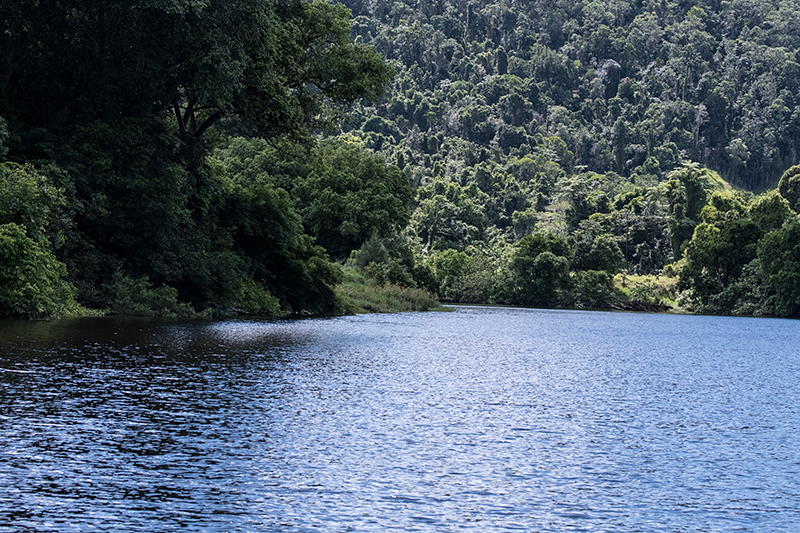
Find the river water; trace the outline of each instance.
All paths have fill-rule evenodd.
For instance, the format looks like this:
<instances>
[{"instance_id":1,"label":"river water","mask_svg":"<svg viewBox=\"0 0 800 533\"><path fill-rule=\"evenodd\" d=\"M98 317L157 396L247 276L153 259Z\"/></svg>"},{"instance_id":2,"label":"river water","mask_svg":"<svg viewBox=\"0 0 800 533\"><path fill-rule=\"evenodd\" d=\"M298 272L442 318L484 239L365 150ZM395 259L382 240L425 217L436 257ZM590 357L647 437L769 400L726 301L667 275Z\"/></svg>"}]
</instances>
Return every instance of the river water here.
<instances>
[{"instance_id":1,"label":"river water","mask_svg":"<svg viewBox=\"0 0 800 533\"><path fill-rule=\"evenodd\" d=\"M0 321L0 533L121 531L130 532L191 531L315 532L442 531L599 531L632 532L744 531L797 532L800 526L800 322L785 320L496 308L460 307L449 313L413 313L286 321L169 322L144 320L90 319L42 323Z\"/></svg>"}]
</instances>

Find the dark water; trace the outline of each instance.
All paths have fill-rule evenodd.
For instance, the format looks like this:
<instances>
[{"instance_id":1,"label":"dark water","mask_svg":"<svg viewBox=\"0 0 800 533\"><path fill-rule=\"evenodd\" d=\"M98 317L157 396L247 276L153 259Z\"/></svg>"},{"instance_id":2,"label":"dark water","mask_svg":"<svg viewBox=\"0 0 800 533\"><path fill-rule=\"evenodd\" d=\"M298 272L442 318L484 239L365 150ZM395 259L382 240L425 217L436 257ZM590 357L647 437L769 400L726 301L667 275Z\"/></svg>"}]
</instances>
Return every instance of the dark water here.
<instances>
[{"instance_id":1,"label":"dark water","mask_svg":"<svg viewBox=\"0 0 800 533\"><path fill-rule=\"evenodd\" d=\"M561 311L461 308L451 313L379 315L287 322L239 321L192 323L100 319L50 323L0 323L0 532L315 531L583 531L646 532L723 531L800 532L800 321Z\"/></svg>"}]
</instances>

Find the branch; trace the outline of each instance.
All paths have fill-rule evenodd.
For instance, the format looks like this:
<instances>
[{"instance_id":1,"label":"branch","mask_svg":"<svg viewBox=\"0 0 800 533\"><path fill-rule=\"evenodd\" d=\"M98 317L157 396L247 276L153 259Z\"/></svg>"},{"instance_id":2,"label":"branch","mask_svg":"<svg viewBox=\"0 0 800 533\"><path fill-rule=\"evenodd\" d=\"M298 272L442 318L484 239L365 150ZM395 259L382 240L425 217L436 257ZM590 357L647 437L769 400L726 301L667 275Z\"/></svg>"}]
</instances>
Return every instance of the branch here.
<instances>
[{"instance_id":1,"label":"branch","mask_svg":"<svg viewBox=\"0 0 800 533\"><path fill-rule=\"evenodd\" d=\"M195 102L194 98L190 98L187 104L186 110L184 114L184 123L188 122L187 121L187 117L191 129L193 132L196 128L196 123L194 107L195 106Z\"/></svg>"},{"instance_id":2,"label":"branch","mask_svg":"<svg viewBox=\"0 0 800 533\"><path fill-rule=\"evenodd\" d=\"M178 103L173 103L173 107L179 127L180 132L182 136L186 134L186 129L184 120L181 111L180 107Z\"/></svg>"},{"instance_id":3,"label":"branch","mask_svg":"<svg viewBox=\"0 0 800 533\"><path fill-rule=\"evenodd\" d=\"M195 131L193 135L194 137L198 138L203 135L206 130L207 130L215 123L220 119L221 119L224 114L224 110L218 110L206 119Z\"/></svg>"}]
</instances>

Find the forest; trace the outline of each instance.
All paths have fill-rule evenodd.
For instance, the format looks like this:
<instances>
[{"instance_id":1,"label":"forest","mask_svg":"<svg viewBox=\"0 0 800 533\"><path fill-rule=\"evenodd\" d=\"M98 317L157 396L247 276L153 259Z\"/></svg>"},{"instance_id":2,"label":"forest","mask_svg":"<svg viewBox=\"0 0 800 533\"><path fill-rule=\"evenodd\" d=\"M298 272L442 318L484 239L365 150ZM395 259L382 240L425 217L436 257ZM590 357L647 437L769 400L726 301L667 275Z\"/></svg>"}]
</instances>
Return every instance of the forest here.
<instances>
[{"instance_id":1,"label":"forest","mask_svg":"<svg viewBox=\"0 0 800 533\"><path fill-rule=\"evenodd\" d=\"M351 281L398 293L428 294L449 302L653 310L674 309L699 313L792 317L800 315L800 95L800 2L756 0L713 2L628 1L348 0L338 4L322 0L124 0L111 6L97 0L26 0L0 3L0 159L0 245L0 316L48 317L90 312L168 315L335 314L357 310Z\"/></svg>"}]
</instances>

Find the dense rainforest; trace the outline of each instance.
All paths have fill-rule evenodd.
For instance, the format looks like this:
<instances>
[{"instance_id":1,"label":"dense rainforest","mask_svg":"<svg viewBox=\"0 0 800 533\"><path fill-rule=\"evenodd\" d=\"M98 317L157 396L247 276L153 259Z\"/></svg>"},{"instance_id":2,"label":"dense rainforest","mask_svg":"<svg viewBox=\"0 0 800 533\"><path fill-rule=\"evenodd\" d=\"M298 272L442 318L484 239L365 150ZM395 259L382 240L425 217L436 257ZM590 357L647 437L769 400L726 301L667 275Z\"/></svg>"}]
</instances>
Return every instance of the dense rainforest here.
<instances>
[{"instance_id":1,"label":"dense rainforest","mask_svg":"<svg viewBox=\"0 0 800 533\"><path fill-rule=\"evenodd\" d=\"M800 139L800 2L747 0L700 2L417 0L345 0L343 4L300 0L126 0L113 5L91 0L2 1L0 9L0 161L0 243L0 316L56 316L93 308L128 314L337 313L353 309L341 281L355 277L386 288L427 291L446 301L527 305L659 309L675 306L693 312L794 317L800 313L800 172L797 150Z\"/></svg>"}]
</instances>

